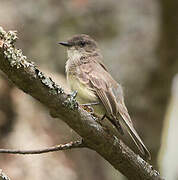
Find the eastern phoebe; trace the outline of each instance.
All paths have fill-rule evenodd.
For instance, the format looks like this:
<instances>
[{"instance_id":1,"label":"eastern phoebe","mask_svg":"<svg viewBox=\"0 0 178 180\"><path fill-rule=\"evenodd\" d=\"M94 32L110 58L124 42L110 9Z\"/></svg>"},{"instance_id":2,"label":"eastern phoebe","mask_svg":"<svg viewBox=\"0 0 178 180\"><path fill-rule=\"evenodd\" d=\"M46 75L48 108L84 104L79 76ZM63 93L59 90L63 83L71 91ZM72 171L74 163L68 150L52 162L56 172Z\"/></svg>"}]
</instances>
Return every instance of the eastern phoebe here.
<instances>
[{"instance_id":1,"label":"eastern phoebe","mask_svg":"<svg viewBox=\"0 0 178 180\"><path fill-rule=\"evenodd\" d=\"M92 38L87 35L82 34L80 35L76 35L69 40L65 42L58 43L67 47L68 60L67 60L65 68L66 68L67 80L72 90L76 90L78 94L76 98L80 104L89 104L93 107L95 115L102 117L107 117L120 133L123 134L123 131L119 119L120 115L123 118L122 123L135 143L142 154L146 159L150 159L151 157L149 152L134 128L126 106L125 107L123 92L121 85L116 82L109 73L102 61L102 56L98 47L97 43Z\"/></svg>"}]
</instances>

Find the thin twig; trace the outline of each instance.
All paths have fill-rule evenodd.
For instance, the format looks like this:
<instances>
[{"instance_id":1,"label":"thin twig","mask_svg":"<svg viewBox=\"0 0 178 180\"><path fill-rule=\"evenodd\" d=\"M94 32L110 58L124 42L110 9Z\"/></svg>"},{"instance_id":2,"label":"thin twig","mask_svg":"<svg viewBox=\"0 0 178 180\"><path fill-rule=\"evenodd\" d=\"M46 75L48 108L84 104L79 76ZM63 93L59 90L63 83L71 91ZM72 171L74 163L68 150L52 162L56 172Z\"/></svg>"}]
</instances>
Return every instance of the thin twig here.
<instances>
[{"instance_id":1,"label":"thin twig","mask_svg":"<svg viewBox=\"0 0 178 180\"><path fill-rule=\"evenodd\" d=\"M51 152L63 150L73 149L74 148L78 148L85 147L84 142L83 144L83 140L76 140L78 141L71 142L64 144L60 144L52 147L44 148L46 149L30 150L21 150L5 149L0 149L0 153L18 154L39 154Z\"/></svg>"}]
</instances>

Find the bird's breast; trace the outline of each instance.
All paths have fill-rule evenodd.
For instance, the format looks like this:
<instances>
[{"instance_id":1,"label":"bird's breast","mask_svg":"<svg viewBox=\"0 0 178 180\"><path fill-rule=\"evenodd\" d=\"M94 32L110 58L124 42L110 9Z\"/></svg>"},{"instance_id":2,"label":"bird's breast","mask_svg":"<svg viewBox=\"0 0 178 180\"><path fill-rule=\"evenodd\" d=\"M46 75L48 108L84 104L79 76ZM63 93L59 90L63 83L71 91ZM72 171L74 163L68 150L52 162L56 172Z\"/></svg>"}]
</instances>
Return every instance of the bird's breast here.
<instances>
[{"instance_id":1,"label":"bird's breast","mask_svg":"<svg viewBox=\"0 0 178 180\"><path fill-rule=\"evenodd\" d=\"M99 100L97 96L95 94L89 87L87 84L84 84L80 82L78 78L77 79L75 75L72 75L68 74L67 76L67 80L72 91L77 91L77 95L76 99L80 102L79 103L83 104L93 102L95 102Z\"/></svg>"},{"instance_id":2,"label":"bird's breast","mask_svg":"<svg viewBox=\"0 0 178 180\"><path fill-rule=\"evenodd\" d=\"M70 87L72 91L77 91L77 95L76 100L81 104L87 104L96 102L100 102L99 103L98 105L92 105L92 107L94 111L94 112L97 116L102 117L106 112L106 111L103 105L100 100L97 96L87 85L88 84L84 84L79 81L75 76L76 75L69 75L68 73L67 78L68 82Z\"/></svg>"}]
</instances>

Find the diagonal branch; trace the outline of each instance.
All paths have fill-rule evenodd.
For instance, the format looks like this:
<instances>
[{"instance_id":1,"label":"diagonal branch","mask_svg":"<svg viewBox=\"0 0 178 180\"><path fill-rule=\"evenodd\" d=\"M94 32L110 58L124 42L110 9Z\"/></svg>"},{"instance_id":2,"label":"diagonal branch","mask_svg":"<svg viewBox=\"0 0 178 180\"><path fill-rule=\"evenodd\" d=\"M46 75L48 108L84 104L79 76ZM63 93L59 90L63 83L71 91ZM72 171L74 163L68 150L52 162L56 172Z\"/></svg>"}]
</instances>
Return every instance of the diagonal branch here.
<instances>
[{"instance_id":1,"label":"diagonal branch","mask_svg":"<svg viewBox=\"0 0 178 180\"><path fill-rule=\"evenodd\" d=\"M14 47L14 43L17 38L16 33L12 31L6 32L0 27L0 68L8 77L15 85L39 101L48 108L52 116L60 118L65 122L75 131L82 137L87 147L95 151L101 155L105 159L114 167L127 177L133 180L162 180L162 179L157 171L153 169L151 165L146 162L138 155L137 155L125 145L122 141L106 130L99 124L93 116L81 108L77 103L73 97L66 94L61 87L56 84L52 79L46 76L32 63L28 61L26 57L22 53L22 51Z\"/></svg>"}]
</instances>

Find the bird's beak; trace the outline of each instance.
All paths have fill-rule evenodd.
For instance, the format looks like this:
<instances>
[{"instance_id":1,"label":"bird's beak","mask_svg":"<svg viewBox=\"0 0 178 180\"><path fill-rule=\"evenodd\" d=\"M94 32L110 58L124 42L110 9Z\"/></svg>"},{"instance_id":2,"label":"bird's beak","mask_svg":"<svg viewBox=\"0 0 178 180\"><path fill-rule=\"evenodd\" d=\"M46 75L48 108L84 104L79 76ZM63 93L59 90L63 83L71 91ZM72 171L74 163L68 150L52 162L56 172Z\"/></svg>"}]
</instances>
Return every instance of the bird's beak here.
<instances>
[{"instance_id":1,"label":"bird's beak","mask_svg":"<svg viewBox=\"0 0 178 180\"><path fill-rule=\"evenodd\" d=\"M59 42L58 44L68 47L72 46L67 42Z\"/></svg>"}]
</instances>

